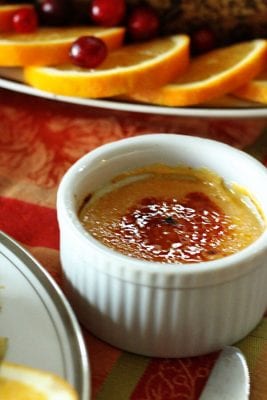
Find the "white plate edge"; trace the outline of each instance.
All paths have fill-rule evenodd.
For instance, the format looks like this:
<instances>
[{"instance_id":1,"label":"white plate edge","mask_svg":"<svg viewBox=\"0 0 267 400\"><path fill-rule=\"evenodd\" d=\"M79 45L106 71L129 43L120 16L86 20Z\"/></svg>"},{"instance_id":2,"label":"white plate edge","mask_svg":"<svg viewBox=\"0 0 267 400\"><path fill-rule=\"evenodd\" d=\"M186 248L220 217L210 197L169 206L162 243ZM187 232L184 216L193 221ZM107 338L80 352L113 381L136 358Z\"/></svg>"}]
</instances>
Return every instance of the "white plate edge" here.
<instances>
[{"instance_id":1,"label":"white plate edge","mask_svg":"<svg viewBox=\"0 0 267 400\"><path fill-rule=\"evenodd\" d=\"M80 358L80 362L74 365L75 387L79 395L79 400L89 400L91 395L90 378L90 366L84 341L81 329L76 316L69 303L65 295L59 286L45 269L34 257L12 238L1 230L0 232L0 239L2 246L21 260L23 264L29 268L31 272L50 295L52 294L55 306L62 317L62 322L66 329L67 336L71 337L72 351L74 360Z\"/></svg>"},{"instance_id":2,"label":"white plate edge","mask_svg":"<svg viewBox=\"0 0 267 400\"><path fill-rule=\"evenodd\" d=\"M237 108L233 109L221 108L168 107L123 102L107 100L103 100L57 95L34 88L22 82L8 79L5 77L1 76L1 67L0 69L0 87L9 90L29 95L47 99L84 106L112 110L117 111L159 115L177 117L184 117L226 119L226 118L237 119L262 118L267 118L267 107L257 108Z\"/></svg>"}]
</instances>

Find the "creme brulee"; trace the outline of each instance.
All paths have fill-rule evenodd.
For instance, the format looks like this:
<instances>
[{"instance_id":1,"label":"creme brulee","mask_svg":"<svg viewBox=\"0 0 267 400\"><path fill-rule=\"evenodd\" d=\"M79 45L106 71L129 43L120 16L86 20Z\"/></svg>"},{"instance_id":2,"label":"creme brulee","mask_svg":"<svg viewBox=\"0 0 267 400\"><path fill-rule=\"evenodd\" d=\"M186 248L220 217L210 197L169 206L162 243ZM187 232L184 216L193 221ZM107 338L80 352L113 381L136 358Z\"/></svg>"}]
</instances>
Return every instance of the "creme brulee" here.
<instances>
[{"instance_id":1,"label":"creme brulee","mask_svg":"<svg viewBox=\"0 0 267 400\"><path fill-rule=\"evenodd\" d=\"M184 167L170 167L163 165L152 165L116 177L110 185L88 196L81 209L79 217L85 229L94 237L105 245L117 251L129 256L144 260L168 263L194 263L222 258L237 252L249 245L259 237L265 228L265 221L253 198L244 189L237 186L229 188L221 178L212 172L205 169L195 169Z\"/></svg>"}]
</instances>

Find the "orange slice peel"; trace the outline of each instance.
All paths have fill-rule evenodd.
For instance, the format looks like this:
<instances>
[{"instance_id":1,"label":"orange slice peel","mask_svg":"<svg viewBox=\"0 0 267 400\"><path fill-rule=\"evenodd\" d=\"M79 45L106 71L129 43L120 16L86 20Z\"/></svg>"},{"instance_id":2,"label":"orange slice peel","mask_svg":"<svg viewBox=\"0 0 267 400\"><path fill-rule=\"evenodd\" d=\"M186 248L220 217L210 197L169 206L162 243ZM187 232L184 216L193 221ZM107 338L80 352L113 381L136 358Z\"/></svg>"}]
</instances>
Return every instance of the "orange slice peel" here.
<instances>
[{"instance_id":1,"label":"orange slice peel","mask_svg":"<svg viewBox=\"0 0 267 400\"><path fill-rule=\"evenodd\" d=\"M263 70L267 60L267 41L262 39L250 41L237 44L224 48L217 49L198 57L192 59L189 67L185 73L170 83L159 88L146 90L136 88L131 94L129 92L126 99L167 106L181 106L196 105L224 95L233 91L251 80Z\"/></svg>"},{"instance_id":2,"label":"orange slice peel","mask_svg":"<svg viewBox=\"0 0 267 400\"><path fill-rule=\"evenodd\" d=\"M125 28L121 27L108 28L79 26L81 27L42 27L33 33L22 34L12 33L5 33L0 35L0 66L5 67L14 67L32 65L55 65L69 62L69 50L73 42L80 36L95 36L102 39L106 44L109 50L114 50L121 46L124 40Z\"/></svg>"},{"instance_id":3,"label":"orange slice peel","mask_svg":"<svg viewBox=\"0 0 267 400\"><path fill-rule=\"evenodd\" d=\"M128 45L109 53L105 61L98 68L91 70L83 69L69 65L63 65L55 67L35 67L29 66L24 69L24 78L25 82L39 89L62 95L83 97L100 98L114 96L132 91L137 87L149 88L166 84L176 76L184 72L188 66L189 60L189 37L186 35L176 35L165 38L162 38L139 44Z\"/></svg>"},{"instance_id":4,"label":"orange slice peel","mask_svg":"<svg viewBox=\"0 0 267 400\"><path fill-rule=\"evenodd\" d=\"M243 100L249 100L255 102L257 102L263 104L267 104L267 71L265 68L265 70L252 80L245 85L239 88L233 92L233 95Z\"/></svg>"}]
</instances>

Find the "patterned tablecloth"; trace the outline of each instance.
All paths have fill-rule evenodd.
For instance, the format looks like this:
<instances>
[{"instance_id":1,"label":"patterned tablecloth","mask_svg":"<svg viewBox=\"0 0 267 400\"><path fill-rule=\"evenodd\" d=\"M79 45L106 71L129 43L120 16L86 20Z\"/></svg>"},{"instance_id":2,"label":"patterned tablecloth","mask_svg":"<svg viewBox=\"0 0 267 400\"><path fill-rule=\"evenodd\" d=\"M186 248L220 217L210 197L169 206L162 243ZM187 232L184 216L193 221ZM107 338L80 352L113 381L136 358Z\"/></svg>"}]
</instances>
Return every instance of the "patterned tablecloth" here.
<instances>
[{"instance_id":1,"label":"patterned tablecloth","mask_svg":"<svg viewBox=\"0 0 267 400\"><path fill-rule=\"evenodd\" d=\"M60 286L62 284L59 257L59 235L55 205L57 188L62 175L75 161L87 152L102 144L138 134L147 134L155 132L180 133L213 138L246 150L267 164L267 134L264 130L267 121L259 120L232 120L170 117L95 109L57 102L1 90L0 95L0 228L19 242L35 256L55 279ZM101 400L175 400L198 399L218 353L194 358L178 359L153 359L123 352L99 340L87 331L83 330L85 341L88 349L92 376L92 399ZM267 399L267 318L263 318L258 327L247 337L237 344L244 352L248 362L251 376L251 400Z\"/></svg>"}]
</instances>

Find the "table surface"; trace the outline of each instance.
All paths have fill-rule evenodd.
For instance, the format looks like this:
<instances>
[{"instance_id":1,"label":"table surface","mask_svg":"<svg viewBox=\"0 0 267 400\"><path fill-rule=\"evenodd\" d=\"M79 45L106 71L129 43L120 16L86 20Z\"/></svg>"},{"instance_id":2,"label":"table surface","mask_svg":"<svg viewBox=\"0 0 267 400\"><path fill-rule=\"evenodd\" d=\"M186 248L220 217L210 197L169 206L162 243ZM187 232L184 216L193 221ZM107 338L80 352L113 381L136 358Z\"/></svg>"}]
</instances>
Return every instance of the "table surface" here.
<instances>
[{"instance_id":1,"label":"table surface","mask_svg":"<svg viewBox=\"0 0 267 400\"><path fill-rule=\"evenodd\" d=\"M0 229L14 238L28 250L46 269L61 287L62 283L59 256L59 234L55 205L57 189L60 179L66 171L76 160L89 151L105 143L140 134L147 134L155 132L180 133L212 138L245 150L267 165L267 130L263 129L267 122L259 119L247 120L207 119L138 114L96 109L39 98L0 89ZM88 351L91 368L92 399L101 400L126 400L175 400L197 400L219 353L192 358L178 359L153 359L124 352L101 341L83 329L84 338ZM240 342L236 344L244 352L249 365L251 381L251 399L259 400L267 398L267 317L264 317L258 327Z\"/></svg>"}]
</instances>

